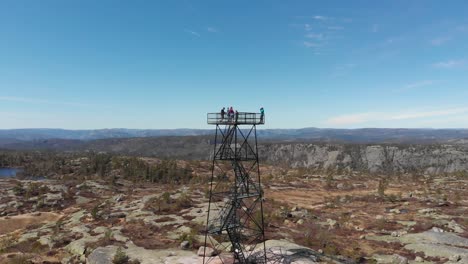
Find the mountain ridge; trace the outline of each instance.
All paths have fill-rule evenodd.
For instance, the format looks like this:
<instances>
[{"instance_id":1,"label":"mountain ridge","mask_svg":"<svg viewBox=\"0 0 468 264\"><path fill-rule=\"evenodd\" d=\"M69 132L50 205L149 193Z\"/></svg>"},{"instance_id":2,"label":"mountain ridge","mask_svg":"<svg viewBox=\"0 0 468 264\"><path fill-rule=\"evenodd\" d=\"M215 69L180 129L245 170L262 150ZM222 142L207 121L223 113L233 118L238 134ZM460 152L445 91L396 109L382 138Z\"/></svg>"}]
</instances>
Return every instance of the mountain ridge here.
<instances>
[{"instance_id":1,"label":"mountain ridge","mask_svg":"<svg viewBox=\"0 0 468 264\"><path fill-rule=\"evenodd\" d=\"M441 129L423 128L419 129L411 128L368 128L346 129L326 128L306 127L308 128L290 129L258 129L257 133L261 138L285 141L291 140L353 142L356 143L412 143L410 142L421 143L427 142L431 143L444 142L448 140L453 140L468 139L468 129ZM66 129L35 128L31 129L0 129L0 143L5 140L12 141L27 141L53 139L85 140L86 141L99 139L116 138L129 138L150 137L173 136L201 136L214 134L214 129L192 129L188 128L170 129L129 129L125 128L70 130Z\"/></svg>"}]
</instances>

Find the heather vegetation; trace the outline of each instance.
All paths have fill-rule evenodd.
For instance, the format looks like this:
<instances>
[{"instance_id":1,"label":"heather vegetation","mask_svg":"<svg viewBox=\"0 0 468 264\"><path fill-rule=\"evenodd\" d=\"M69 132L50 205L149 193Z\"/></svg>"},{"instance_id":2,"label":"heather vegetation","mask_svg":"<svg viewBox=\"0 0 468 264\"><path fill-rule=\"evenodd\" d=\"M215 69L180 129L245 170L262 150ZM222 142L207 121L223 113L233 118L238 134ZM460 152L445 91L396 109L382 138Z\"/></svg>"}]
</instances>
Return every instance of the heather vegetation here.
<instances>
[{"instance_id":1,"label":"heather vegetation","mask_svg":"<svg viewBox=\"0 0 468 264\"><path fill-rule=\"evenodd\" d=\"M159 263L176 263L176 258L189 258L193 263L197 261L196 251L203 244L209 193L207 183L211 176L212 163L208 161L190 161L128 156L105 153L2 152L1 163L11 167L33 168L37 176L45 175L47 179L41 181L14 179L0 179L0 186L4 191L0 196L0 223L0 237L0 260L29 261L38 256L54 264L66 258L67 263L79 263L88 260L100 261L102 254L115 263L148 263L147 259L158 259ZM296 245L307 247L309 253L325 261L340 263L384 263L381 258L394 255L414 261L418 256L427 262L444 263L450 256L430 256L411 250L412 246L424 249L427 241L456 250L466 250L454 244L444 244L431 240L436 232L445 239L456 235L458 239L468 239L468 221L464 213L467 207L466 185L468 179L465 172L430 174L422 172L412 173L354 171L344 168L319 168L295 167L279 164L262 164L260 168L263 186L263 219L260 212L253 213L254 223L265 222L267 240L274 245L285 239ZM220 164L220 174L214 177L220 193L212 201L220 204L226 202L222 192L230 190L232 177L228 164ZM423 242L414 242L418 238Z\"/></svg>"}]
</instances>

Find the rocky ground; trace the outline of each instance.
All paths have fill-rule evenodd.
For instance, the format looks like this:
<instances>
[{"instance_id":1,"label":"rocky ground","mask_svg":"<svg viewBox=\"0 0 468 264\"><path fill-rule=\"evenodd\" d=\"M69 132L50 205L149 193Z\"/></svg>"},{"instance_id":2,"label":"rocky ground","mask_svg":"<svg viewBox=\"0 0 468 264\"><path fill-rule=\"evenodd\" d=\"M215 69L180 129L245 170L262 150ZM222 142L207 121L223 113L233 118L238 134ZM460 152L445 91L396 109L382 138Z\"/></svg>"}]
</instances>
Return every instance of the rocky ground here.
<instances>
[{"instance_id":1,"label":"rocky ground","mask_svg":"<svg viewBox=\"0 0 468 264\"><path fill-rule=\"evenodd\" d=\"M314 174L305 171L263 166L262 171L265 195L266 247L271 257L280 252L289 263L468 263L468 179L463 176L402 175L383 180L375 176L358 175ZM204 240L203 232L207 209L206 184L196 183L178 186L136 183L120 179L113 184L95 178L84 180L63 180L23 181L12 179L0 179L0 263L201 263L199 250ZM207 174L208 169L197 170L199 174ZM233 261L227 257L226 262Z\"/></svg>"}]
</instances>

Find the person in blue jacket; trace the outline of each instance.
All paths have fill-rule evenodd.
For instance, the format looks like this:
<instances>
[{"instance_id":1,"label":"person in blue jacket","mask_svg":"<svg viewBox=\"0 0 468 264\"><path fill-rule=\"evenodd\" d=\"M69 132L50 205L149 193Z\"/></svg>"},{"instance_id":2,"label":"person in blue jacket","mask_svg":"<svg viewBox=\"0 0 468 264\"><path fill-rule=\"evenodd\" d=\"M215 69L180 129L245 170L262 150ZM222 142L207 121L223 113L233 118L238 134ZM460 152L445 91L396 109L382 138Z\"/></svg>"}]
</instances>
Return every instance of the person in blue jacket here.
<instances>
[{"instance_id":1,"label":"person in blue jacket","mask_svg":"<svg viewBox=\"0 0 468 264\"><path fill-rule=\"evenodd\" d=\"M262 106L260 109L260 123L263 123L264 121L264 109Z\"/></svg>"}]
</instances>

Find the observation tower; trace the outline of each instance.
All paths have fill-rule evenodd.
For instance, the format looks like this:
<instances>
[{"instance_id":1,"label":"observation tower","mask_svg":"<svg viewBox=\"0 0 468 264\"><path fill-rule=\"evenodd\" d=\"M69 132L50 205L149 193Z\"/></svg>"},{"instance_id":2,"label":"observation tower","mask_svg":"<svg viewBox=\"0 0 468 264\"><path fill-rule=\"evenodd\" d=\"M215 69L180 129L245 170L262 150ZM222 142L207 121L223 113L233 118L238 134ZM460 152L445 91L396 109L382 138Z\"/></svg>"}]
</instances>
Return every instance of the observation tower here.
<instances>
[{"instance_id":1,"label":"observation tower","mask_svg":"<svg viewBox=\"0 0 468 264\"><path fill-rule=\"evenodd\" d=\"M231 263L234 257L234 263L266 263L264 222L262 201L263 193L261 186L256 127L265 123L265 116L260 113L237 112L229 117L228 114L212 113L207 113L207 123L216 127L212 159L212 172L210 184L208 213L206 227L203 263ZM215 253L207 256L207 247L215 248Z\"/></svg>"}]
</instances>

